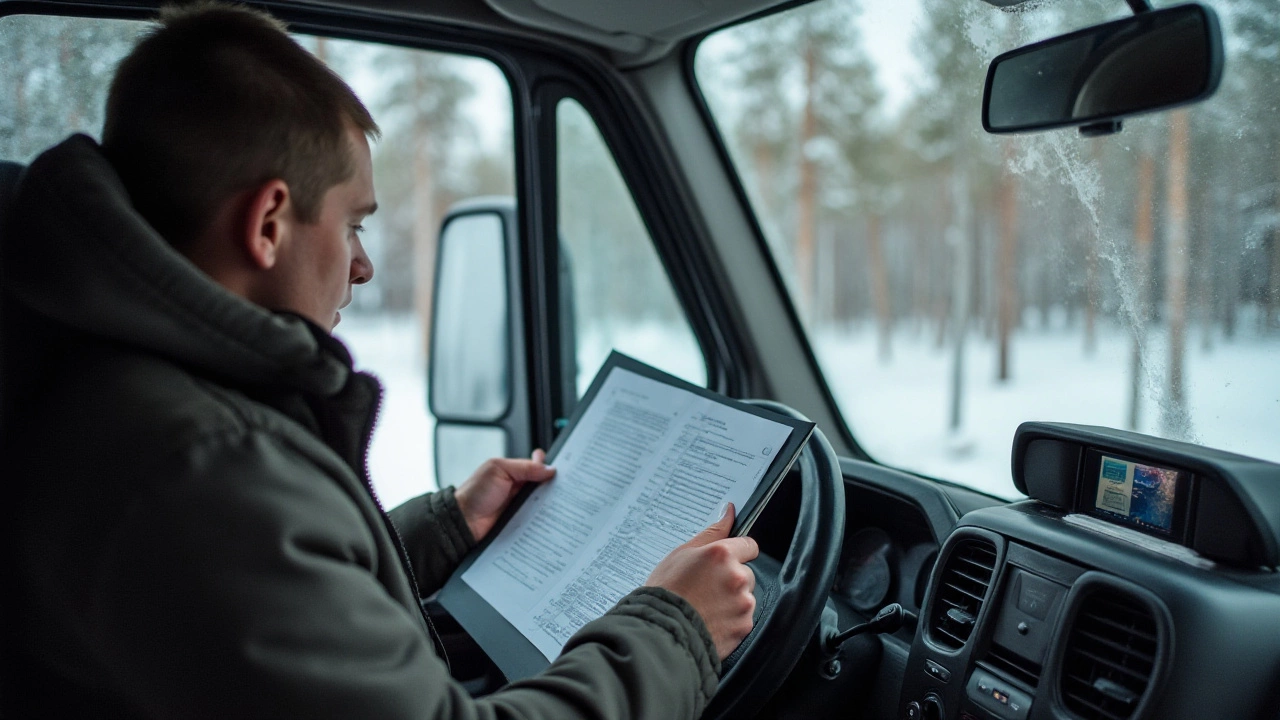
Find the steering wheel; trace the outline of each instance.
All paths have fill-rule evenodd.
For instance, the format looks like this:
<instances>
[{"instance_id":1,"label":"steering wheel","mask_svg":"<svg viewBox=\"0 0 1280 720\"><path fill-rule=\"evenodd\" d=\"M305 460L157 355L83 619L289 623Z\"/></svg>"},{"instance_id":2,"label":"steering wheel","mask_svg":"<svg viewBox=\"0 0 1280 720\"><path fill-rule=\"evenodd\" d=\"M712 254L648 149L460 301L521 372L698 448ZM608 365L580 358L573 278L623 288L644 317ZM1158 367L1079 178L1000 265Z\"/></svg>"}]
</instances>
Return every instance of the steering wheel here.
<instances>
[{"instance_id":1,"label":"steering wheel","mask_svg":"<svg viewBox=\"0 0 1280 720\"><path fill-rule=\"evenodd\" d=\"M799 456L800 496L799 513L788 552L781 562L763 555L749 564L756 575L757 616L752 631L722 664L723 673L720 685L702 717L708 720L723 720L754 715L782 684L801 655L818 624L835 576L843 541L845 521L843 480L835 452L821 431L816 429ZM790 407L773 401L747 400L752 404L802 420L808 419Z\"/></svg>"}]
</instances>

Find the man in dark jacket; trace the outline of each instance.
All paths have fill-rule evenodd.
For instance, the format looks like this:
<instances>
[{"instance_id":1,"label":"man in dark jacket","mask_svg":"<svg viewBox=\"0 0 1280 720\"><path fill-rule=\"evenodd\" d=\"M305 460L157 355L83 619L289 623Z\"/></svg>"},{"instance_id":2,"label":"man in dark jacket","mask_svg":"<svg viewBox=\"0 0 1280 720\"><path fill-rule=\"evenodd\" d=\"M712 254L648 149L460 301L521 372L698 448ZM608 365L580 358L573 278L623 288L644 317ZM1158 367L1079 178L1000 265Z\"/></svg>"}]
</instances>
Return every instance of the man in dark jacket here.
<instances>
[{"instance_id":1,"label":"man in dark jacket","mask_svg":"<svg viewBox=\"0 0 1280 720\"><path fill-rule=\"evenodd\" d=\"M546 672L477 701L450 679L418 599L436 591L526 482L546 480L554 473L539 461L491 460L461 487L421 496L385 514L372 495L365 460L381 390L375 378L353 370L348 352L330 333L352 289L374 274L359 240L360 222L376 208L368 140L378 128L348 88L265 16L246 10L208 6L168 15L123 63L111 88L102 146L76 135L33 162L18 191L6 239L5 454L19 493L14 506L16 699L21 713L76 717L694 718L716 688L719 663L751 629L753 541L726 537L733 513L664 559L646 584L578 633Z\"/></svg>"}]
</instances>

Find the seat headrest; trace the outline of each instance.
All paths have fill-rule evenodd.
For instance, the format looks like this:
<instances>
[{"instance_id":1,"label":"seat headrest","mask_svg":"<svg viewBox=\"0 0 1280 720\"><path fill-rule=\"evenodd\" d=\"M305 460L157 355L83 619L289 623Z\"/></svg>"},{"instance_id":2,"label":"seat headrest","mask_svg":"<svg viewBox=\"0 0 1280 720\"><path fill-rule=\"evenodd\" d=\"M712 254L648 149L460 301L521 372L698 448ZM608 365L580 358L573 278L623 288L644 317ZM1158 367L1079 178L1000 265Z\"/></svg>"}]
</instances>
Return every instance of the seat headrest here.
<instances>
[{"instance_id":1,"label":"seat headrest","mask_svg":"<svg viewBox=\"0 0 1280 720\"><path fill-rule=\"evenodd\" d=\"M19 180L25 168L23 164L6 161L0 161L0 237L2 237L7 220L9 207L16 190Z\"/></svg>"}]
</instances>

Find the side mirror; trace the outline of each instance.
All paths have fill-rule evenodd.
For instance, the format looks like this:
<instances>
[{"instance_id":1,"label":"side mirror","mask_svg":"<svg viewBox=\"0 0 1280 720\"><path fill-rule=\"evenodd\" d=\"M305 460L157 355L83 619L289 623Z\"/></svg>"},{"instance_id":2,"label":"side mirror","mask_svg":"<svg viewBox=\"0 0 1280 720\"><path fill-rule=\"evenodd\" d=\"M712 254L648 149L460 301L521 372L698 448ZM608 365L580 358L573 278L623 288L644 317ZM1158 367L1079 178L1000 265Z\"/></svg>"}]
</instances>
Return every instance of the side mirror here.
<instances>
[{"instance_id":1,"label":"side mirror","mask_svg":"<svg viewBox=\"0 0 1280 720\"><path fill-rule=\"evenodd\" d=\"M436 478L441 485L462 483L486 458L522 454L534 446L528 368L530 349L526 335L529 327L548 325L547 348L557 366L547 373L560 388L546 399L556 417L567 416L576 402L576 341L571 264L564 243L559 243L556 280L559 302L541 325L525 314L538 311L525 298L515 198L486 197L459 202L445 216L436 250L436 277L432 308L428 394L428 407L436 419L435 440Z\"/></svg>"},{"instance_id":2,"label":"side mirror","mask_svg":"<svg viewBox=\"0 0 1280 720\"><path fill-rule=\"evenodd\" d=\"M429 368L428 405L436 419L435 444L436 477L441 485L461 483L487 458L512 454L515 448L529 445L527 400L517 348L522 348L515 201L510 198L489 198L459 204L451 209L444 220L437 247L436 276L432 313Z\"/></svg>"},{"instance_id":3,"label":"side mirror","mask_svg":"<svg viewBox=\"0 0 1280 720\"><path fill-rule=\"evenodd\" d=\"M1120 130L1122 117L1198 102L1214 94L1222 76L1223 54L1221 31L1215 14L1208 7L1194 4L1147 12L1044 41L1000 55L990 65L985 86L982 123L988 133L1014 133L1080 125L1084 135L1106 134Z\"/></svg>"},{"instance_id":4,"label":"side mirror","mask_svg":"<svg viewBox=\"0 0 1280 720\"><path fill-rule=\"evenodd\" d=\"M454 214L447 219L439 239L435 305L446 312L437 312L432 327L429 400L432 412L439 418L462 421L491 422L501 419L508 409L511 395L510 378L511 345L504 217L502 212L482 211Z\"/></svg>"}]
</instances>

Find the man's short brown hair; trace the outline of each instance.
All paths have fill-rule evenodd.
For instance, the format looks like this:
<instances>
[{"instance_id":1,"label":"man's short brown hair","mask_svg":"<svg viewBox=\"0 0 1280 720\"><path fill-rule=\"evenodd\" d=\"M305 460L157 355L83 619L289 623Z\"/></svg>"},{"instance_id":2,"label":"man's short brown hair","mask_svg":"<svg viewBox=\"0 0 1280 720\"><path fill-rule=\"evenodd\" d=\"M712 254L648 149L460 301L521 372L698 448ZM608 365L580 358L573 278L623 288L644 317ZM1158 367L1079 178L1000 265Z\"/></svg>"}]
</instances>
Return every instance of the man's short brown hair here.
<instances>
[{"instance_id":1,"label":"man's short brown hair","mask_svg":"<svg viewBox=\"0 0 1280 720\"><path fill-rule=\"evenodd\" d=\"M142 40L122 62L110 87L103 136L103 149L120 174L136 208L168 241L180 248L200 235L220 203L234 194L279 177L288 184L297 215L304 222L316 222L325 191L349 178L354 171L347 123L375 138L379 131L370 114L344 81L287 35L283 25L264 13L237 6L202 3L161 10L159 26Z\"/></svg>"}]
</instances>

